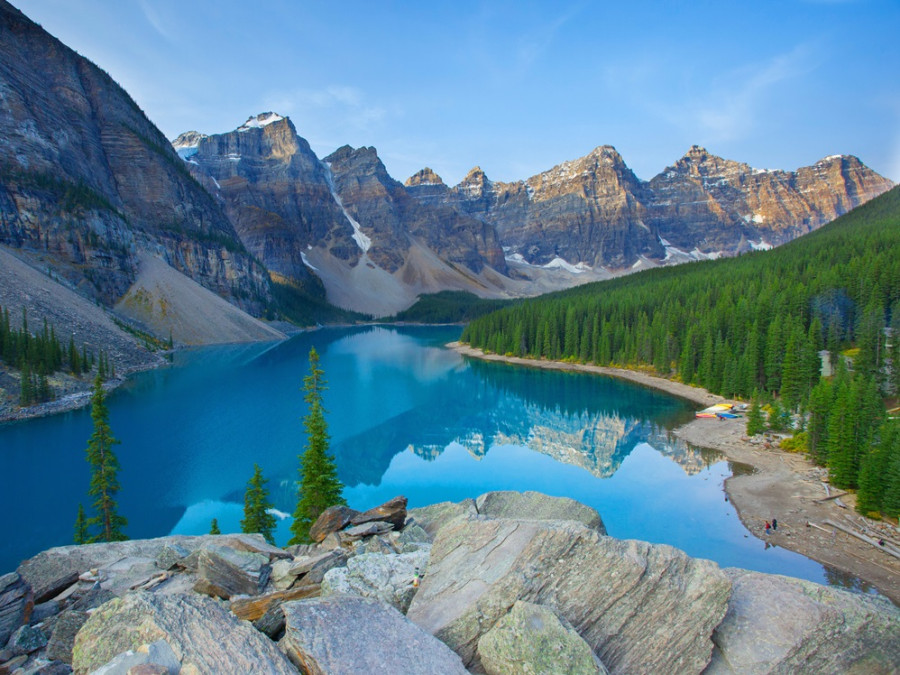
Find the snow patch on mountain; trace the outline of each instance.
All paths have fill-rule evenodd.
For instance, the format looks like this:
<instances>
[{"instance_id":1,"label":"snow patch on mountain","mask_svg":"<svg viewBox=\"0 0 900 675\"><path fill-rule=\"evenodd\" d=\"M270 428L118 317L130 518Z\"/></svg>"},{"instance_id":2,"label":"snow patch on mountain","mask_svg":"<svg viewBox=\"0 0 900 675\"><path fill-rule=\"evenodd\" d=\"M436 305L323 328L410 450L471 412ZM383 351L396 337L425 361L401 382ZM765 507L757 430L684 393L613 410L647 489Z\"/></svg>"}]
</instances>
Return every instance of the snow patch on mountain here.
<instances>
[{"instance_id":1,"label":"snow patch on mountain","mask_svg":"<svg viewBox=\"0 0 900 675\"><path fill-rule=\"evenodd\" d=\"M361 225L349 214L335 188L330 163L326 162L321 162L326 170L325 172L326 180L334 200L341 210L353 229L353 233L352 237L362 251L366 253L371 246L371 240L367 235L362 232Z\"/></svg>"},{"instance_id":2,"label":"snow patch on mountain","mask_svg":"<svg viewBox=\"0 0 900 675\"><path fill-rule=\"evenodd\" d=\"M545 269L561 268L573 274L580 274L591 269L591 267L582 262L573 265L560 257L556 257L548 263L542 266Z\"/></svg>"},{"instance_id":3,"label":"snow patch on mountain","mask_svg":"<svg viewBox=\"0 0 900 675\"><path fill-rule=\"evenodd\" d=\"M304 265L314 271L318 271L318 268L311 264L308 259L305 253L301 251L301 258Z\"/></svg>"},{"instance_id":4,"label":"snow patch on mountain","mask_svg":"<svg viewBox=\"0 0 900 675\"><path fill-rule=\"evenodd\" d=\"M264 127L272 123L280 121L284 119L283 117L273 112L266 112L255 116L251 116L246 122L237 129L238 132L246 132L251 129Z\"/></svg>"}]
</instances>

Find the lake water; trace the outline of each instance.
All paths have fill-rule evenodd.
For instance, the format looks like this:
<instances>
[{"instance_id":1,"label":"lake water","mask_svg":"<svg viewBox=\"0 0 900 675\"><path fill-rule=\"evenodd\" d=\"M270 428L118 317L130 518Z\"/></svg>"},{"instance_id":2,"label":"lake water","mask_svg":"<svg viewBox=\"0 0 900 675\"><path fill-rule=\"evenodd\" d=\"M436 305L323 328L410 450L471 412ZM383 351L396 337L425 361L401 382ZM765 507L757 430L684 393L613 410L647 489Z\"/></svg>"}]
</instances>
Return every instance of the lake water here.
<instances>
[{"instance_id":1,"label":"lake water","mask_svg":"<svg viewBox=\"0 0 900 675\"><path fill-rule=\"evenodd\" d=\"M171 367L139 374L108 397L112 430L121 441L119 508L129 521L126 531L131 538L207 533L214 517L224 532L239 530L244 490L257 462L262 468L276 509L285 514L293 512L299 453L304 446L302 382L311 345L318 349L329 387L324 396L332 445L349 505L365 510L402 493L411 507L475 496L490 490L532 490L573 498L599 510L610 535L667 544L722 564L850 586L860 583L786 549L770 546L749 534L724 496L723 482L735 469L718 454L696 449L669 437L667 430L692 417L693 406L678 399L612 378L514 367L465 359L442 346L460 335L458 327L368 327L314 331L280 343L219 347L178 353ZM89 469L83 453L92 428L88 409L0 426L0 511L7 517L0 558L0 574L14 569L21 560L51 546L71 543L78 503L88 506ZM278 543L288 540L289 518L279 521ZM773 514L787 526L787 515Z\"/></svg>"}]
</instances>

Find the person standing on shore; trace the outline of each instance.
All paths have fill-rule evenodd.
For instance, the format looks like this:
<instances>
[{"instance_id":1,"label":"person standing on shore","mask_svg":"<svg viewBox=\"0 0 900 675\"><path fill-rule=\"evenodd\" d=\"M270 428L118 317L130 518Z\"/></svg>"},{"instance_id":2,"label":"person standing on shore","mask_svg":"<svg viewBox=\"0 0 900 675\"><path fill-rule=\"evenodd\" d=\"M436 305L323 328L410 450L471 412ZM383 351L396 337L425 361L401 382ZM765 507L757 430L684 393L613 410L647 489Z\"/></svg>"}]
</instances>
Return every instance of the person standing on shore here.
<instances>
[{"instance_id":1,"label":"person standing on shore","mask_svg":"<svg viewBox=\"0 0 900 675\"><path fill-rule=\"evenodd\" d=\"M766 520L765 523L765 532L768 536L770 533L770 528L771 526L768 520Z\"/></svg>"},{"instance_id":2,"label":"person standing on shore","mask_svg":"<svg viewBox=\"0 0 900 675\"><path fill-rule=\"evenodd\" d=\"M777 531L777 519L773 518L772 521L772 529L773 531Z\"/></svg>"}]
</instances>

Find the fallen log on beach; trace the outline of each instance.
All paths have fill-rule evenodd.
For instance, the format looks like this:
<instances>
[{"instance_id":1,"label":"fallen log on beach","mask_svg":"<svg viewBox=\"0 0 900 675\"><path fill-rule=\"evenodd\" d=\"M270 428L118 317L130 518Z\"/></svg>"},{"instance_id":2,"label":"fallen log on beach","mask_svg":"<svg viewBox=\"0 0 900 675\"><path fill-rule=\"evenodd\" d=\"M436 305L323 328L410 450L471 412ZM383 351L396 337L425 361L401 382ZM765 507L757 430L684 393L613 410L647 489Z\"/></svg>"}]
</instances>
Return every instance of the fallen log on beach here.
<instances>
[{"instance_id":1,"label":"fallen log on beach","mask_svg":"<svg viewBox=\"0 0 900 675\"><path fill-rule=\"evenodd\" d=\"M896 552L893 548L882 544L867 536L855 531L848 527L841 525L830 520L825 520L824 523L854 537L870 544L876 548L900 560L900 552Z\"/></svg>"}]
</instances>

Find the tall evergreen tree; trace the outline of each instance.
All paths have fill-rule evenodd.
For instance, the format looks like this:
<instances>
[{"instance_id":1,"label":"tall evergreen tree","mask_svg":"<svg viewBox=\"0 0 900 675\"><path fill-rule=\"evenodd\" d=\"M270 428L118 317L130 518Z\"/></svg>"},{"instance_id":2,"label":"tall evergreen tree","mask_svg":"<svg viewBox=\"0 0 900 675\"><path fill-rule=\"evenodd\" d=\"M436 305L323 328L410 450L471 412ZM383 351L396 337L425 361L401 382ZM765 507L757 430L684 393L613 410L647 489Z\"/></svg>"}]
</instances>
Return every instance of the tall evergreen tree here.
<instances>
[{"instance_id":1,"label":"tall evergreen tree","mask_svg":"<svg viewBox=\"0 0 900 675\"><path fill-rule=\"evenodd\" d=\"M834 389L832 384L828 380L822 379L812 390L810 394L808 432L809 449L812 461L822 467L827 463L828 453L827 445L828 439L828 428L831 411Z\"/></svg>"},{"instance_id":2,"label":"tall evergreen tree","mask_svg":"<svg viewBox=\"0 0 900 675\"><path fill-rule=\"evenodd\" d=\"M894 518L900 517L900 432L897 428L900 421L893 420L888 423L894 427L892 434L893 442L890 449L890 455L886 463L887 469L884 481L885 487L881 502L881 507L884 514Z\"/></svg>"},{"instance_id":3,"label":"tall evergreen tree","mask_svg":"<svg viewBox=\"0 0 900 675\"><path fill-rule=\"evenodd\" d=\"M217 519L213 518L211 522L209 534L212 535L220 535L221 531L219 527Z\"/></svg>"},{"instance_id":4,"label":"tall evergreen tree","mask_svg":"<svg viewBox=\"0 0 900 675\"><path fill-rule=\"evenodd\" d=\"M326 387L324 373L319 365L319 355L312 347L309 353L309 374L304 379L304 398L309 408L304 422L307 438L305 452L300 458L300 483L298 493L298 503L293 515L291 545L310 542L309 529L321 513L330 506L347 504L342 495L343 485L338 478L334 458L328 453L329 438L322 399L322 393Z\"/></svg>"},{"instance_id":5,"label":"tall evergreen tree","mask_svg":"<svg viewBox=\"0 0 900 675\"><path fill-rule=\"evenodd\" d=\"M272 508L268 491L265 487L267 481L263 478L260 466L254 463L254 473L247 485L244 501L244 519L239 522L243 533L261 533L268 543L274 544L274 531L276 523L275 517L267 511Z\"/></svg>"},{"instance_id":6,"label":"tall evergreen tree","mask_svg":"<svg viewBox=\"0 0 900 675\"><path fill-rule=\"evenodd\" d=\"M879 429L879 442L862 456L858 482L859 486L856 507L858 512L864 515L882 510L883 501L887 489L890 465L893 453L900 455L900 425L886 422Z\"/></svg>"},{"instance_id":7,"label":"tall evergreen tree","mask_svg":"<svg viewBox=\"0 0 900 675\"><path fill-rule=\"evenodd\" d=\"M88 527L98 526L99 532L90 540L106 542L126 540L127 538L122 529L127 523L127 519L117 513L117 505L115 499L120 487L117 477L119 464L112 447L120 443L112 434L101 379L98 375L94 380L91 402L91 416L93 423L93 431L86 450L87 461L91 464L92 472L89 493L94 499L93 505L96 515L87 520Z\"/></svg>"},{"instance_id":8,"label":"tall evergreen tree","mask_svg":"<svg viewBox=\"0 0 900 675\"><path fill-rule=\"evenodd\" d=\"M891 382L893 393L900 396L900 299L893 303L891 322L891 348L890 352L891 366Z\"/></svg>"},{"instance_id":9,"label":"tall evergreen tree","mask_svg":"<svg viewBox=\"0 0 900 675\"><path fill-rule=\"evenodd\" d=\"M747 415L746 431L749 436L757 435L763 432L766 427L763 412L760 405L758 392L755 389Z\"/></svg>"},{"instance_id":10,"label":"tall evergreen tree","mask_svg":"<svg viewBox=\"0 0 900 675\"><path fill-rule=\"evenodd\" d=\"M855 487L858 468L856 461L856 449L854 445L857 415L853 407L851 384L845 380L836 383L835 393L828 424L828 461L830 482L837 487L844 488L850 488Z\"/></svg>"},{"instance_id":11,"label":"tall evergreen tree","mask_svg":"<svg viewBox=\"0 0 900 675\"><path fill-rule=\"evenodd\" d=\"M84 509L82 504L79 504L76 521L74 529L74 544L81 545L87 543L89 539L86 519Z\"/></svg>"},{"instance_id":12,"label":"tall evergreen tree","mask_svg":"<svg viewBox=\"0 0 900 675\"><path fill-rule=\"evenodd\" d=\"M796 410L801 402L801 398L807 386L807 374L804 369L803 356L803 331L799 326L795 326L791 331L785 348L782 366L782 378L780 394L785 406L789 410Z\"/></svg>"}]
</instances>

